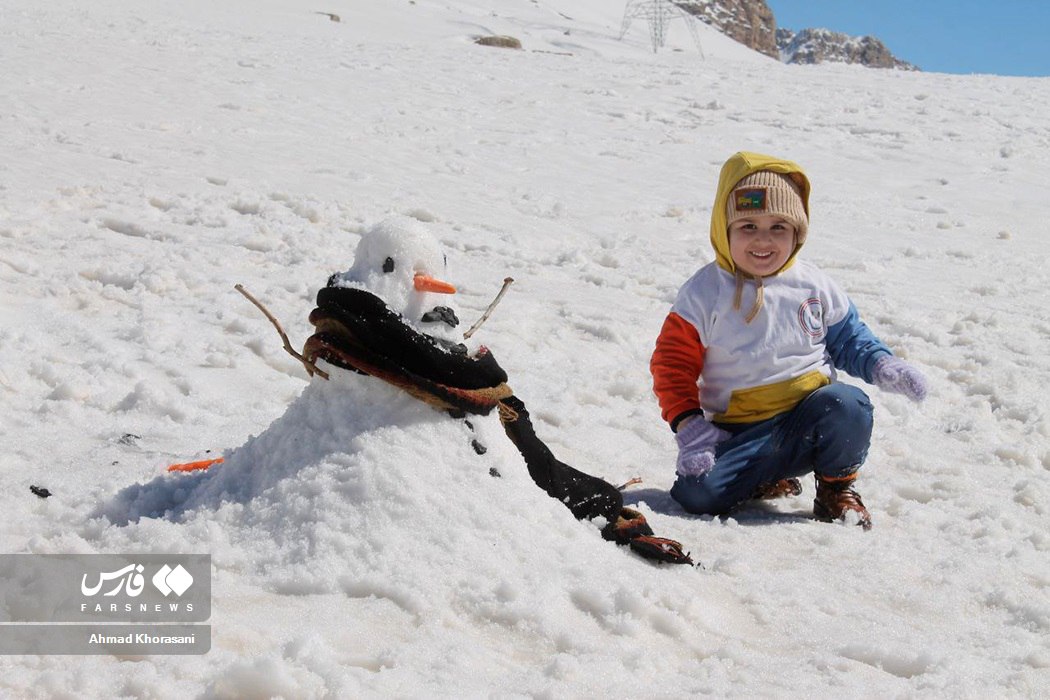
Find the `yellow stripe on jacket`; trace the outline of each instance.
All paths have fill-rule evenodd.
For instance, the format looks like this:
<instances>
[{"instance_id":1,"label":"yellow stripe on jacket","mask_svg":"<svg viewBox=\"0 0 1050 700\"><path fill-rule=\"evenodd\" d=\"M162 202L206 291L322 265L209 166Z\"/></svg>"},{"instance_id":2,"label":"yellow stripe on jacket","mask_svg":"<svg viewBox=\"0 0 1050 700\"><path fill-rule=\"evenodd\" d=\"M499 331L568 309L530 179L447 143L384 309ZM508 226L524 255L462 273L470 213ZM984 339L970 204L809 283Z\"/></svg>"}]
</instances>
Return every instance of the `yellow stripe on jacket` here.
<instances>
[{"instance_id":1,"label":"yellow stripe on jacket","mask_svg":"<svg viewBox=\"0 0 1050 700\"><path fill-rule=\"evenodd\" d=\"M714 422L733 423L747 423L765 420L791 409L814 391L830 383L830 379L819 371L812 371L795 378L771 384L734 391L731 394L728 407L725 413L714 415Z\"/></svg>"}]
</instances>

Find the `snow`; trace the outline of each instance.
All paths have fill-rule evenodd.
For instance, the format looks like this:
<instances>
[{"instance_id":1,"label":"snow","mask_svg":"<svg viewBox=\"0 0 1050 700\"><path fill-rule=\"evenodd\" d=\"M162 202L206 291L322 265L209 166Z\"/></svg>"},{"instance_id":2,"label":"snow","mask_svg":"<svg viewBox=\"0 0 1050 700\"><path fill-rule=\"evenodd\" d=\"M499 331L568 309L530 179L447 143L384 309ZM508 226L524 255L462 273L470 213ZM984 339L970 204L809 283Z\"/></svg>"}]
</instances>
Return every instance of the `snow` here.
<instances>
[{"instance_id":1,"label":"snow","mask_svg":"<svg viewBox=\"0 0 1050 700\"><path fill-rule=\"evenodd\" d=\"M1050 80L864 70L853 66L785 66L745 50L700 24L704 61L683 26L671 26L667 50L655 55L639 22L618 42L623 6L598 0L329 2L315 6L284 0L160 3L8 0L0 15L0 389L4 446L0 458L0 552L179 552L213 554L213 649L203 657L12 656L0 658L0 694L15 697L595 697L599 696L1042 697L1050 690L1050 485L1050 441L1045 199L1039 192L1050 164ZM813 220L804 256L836 277L883 340L930 377L931 395L921 407L868 386L877 413L873 445L858 486L875 520L872 532L811 521L812 481L801 497L719 518L686 516L666 494L674 478L674 444L651 395L647 362L655 336L680 283L713 257L706 235L719 166L737 149L767 152L801 162L813 181ZM306 317L328 275L349 269L361 234L392 216L412 217L440 240L464 328L479 317L507 275L516 283L474 339L490 347L531 412L538 432L561 460L615 483L644 478L625 494L662 535L679 539L705 568L655 566L608 542L535 487L493 416L473 422L488 453L475 455L468 428L372 379L335 371L331 382L308 378L263 316L232 287L239 282L268 306L297 344L312 331ZM223 455L230 459L211 475L166 475L166 464ZM474 46L482 34L514 34L524 51ZM31 483L55 492L45 501L28 492Z\"/></svg>"}]
</instances>

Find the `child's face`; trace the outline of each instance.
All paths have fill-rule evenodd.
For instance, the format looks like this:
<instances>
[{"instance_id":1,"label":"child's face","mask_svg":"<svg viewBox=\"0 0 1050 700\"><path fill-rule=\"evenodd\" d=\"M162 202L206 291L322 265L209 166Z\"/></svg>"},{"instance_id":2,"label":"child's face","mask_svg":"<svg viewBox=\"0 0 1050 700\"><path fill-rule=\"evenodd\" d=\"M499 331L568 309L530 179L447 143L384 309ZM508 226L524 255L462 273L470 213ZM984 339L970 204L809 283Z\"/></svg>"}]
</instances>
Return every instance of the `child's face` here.
<instances>
[{"instance_id":1,"label":"child's face","mask_svg":"<svg viewBox=\"0 0 1050 700\"><path fill-rule=\"evenodd\" d=\"M783 218L769 214L746 217L735 221L729 227L730 254L737 268L753 276L762 277L774 274L785 264L795 247L795 227Z\"/></svg>"}]
</instances>

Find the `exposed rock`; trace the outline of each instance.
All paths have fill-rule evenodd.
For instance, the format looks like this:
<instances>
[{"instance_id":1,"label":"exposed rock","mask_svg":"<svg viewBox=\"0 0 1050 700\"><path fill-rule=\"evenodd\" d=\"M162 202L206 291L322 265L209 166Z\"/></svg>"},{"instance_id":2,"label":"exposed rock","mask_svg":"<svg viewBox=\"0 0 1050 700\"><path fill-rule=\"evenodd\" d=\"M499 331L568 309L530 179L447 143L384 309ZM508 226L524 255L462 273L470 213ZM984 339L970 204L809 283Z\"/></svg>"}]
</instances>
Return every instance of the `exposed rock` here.
<instances>
[{"instance_id":1,"label":"exposed rock","mask_svg":"<svg viewBox=\"0 0 1050 700\"><path fill-rule=\"evenodd\" d=\"M774 58L779 58L779 52L776 41L776 25L773 13L764 0L671 0L678 6L733 39L759 52Z\"/></svg>"},{"instance_id":2,"label":"exposed rock","mask_svg":"<svg viewBox=\"0 0 1050 700\"><path fill-rule=\"evenodd\" d=\"M916 66L896 58L881 41L872 36L854 37L825 29L805 29L796 33L786 29L777 29L776 34L781 60L787 63L805 64L834 63L861 64L870 67L909 70L919 70Z\"/></svg>"},{"instance_id":3,"label":"exposed rock","mask_svg":"<svg viewBox=\"0 0 1050 700\"><path fill-rule=\"evenodd\" d=\"M669 0L683 9L733 39L756 51L788 63L815 63L830 62L853 63L874 67L919 70L916 66L896 58L879 39L871 36L854 37L824 29L805 29L798 32L777 28L774 14L764 0Z\"/></svg>"},{"instance_id":4,"label":"exposed rock","mask_svg":"<svg viewBox=\"0 0 1050 700\"><path fill-rule=\"evenodd\" d=\"M480 45L505 48L522 49L522 45L519 39L511 36L498 35L492 36L485 36L475 39L475 43Z\"/></svg>"}]
</instances>

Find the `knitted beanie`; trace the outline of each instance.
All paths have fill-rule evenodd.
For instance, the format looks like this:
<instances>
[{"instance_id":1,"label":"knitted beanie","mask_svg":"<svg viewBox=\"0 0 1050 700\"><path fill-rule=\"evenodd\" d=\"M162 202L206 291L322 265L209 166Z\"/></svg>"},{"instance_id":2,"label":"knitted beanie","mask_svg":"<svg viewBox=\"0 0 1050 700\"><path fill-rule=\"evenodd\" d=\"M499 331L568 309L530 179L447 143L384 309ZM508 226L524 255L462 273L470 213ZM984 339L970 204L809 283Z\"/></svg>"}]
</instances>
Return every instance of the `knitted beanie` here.
<instances>
[{"instance_id":1,"label":"knitted beanie","mask_svg":"<svg viewBox=\"0 0 1050 700\"><path fill-rule=\"evenodd\" d=\"M805 240L808 228L808 217L802 200L800 187L790 176L769 171L763 170L752 173L740 180L734 187L727 201L726 222L727 228L735 221L742 218L759 215L771 215L780 216L794 225L797 233L797 245L801 246Z\"/></svg>"}]
</instances>

